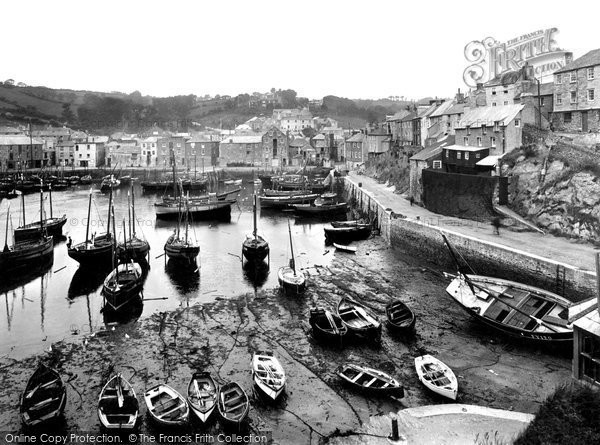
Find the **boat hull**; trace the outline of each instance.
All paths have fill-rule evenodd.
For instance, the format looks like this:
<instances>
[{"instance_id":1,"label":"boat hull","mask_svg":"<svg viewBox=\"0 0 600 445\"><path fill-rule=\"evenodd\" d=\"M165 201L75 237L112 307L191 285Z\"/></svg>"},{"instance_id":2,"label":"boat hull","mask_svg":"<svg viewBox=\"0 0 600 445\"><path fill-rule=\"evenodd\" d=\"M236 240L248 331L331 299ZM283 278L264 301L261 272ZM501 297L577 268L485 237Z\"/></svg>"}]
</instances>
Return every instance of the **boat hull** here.
<instances>
[{"instance_id":1,"label":"boat hull","mask_svg":"<svg viewBox=\"0 0 600 445\"><path fill-rule=\"evenodd\" d=\"M44 365L40 365L28 381L24 392L21 397L20 406L21 419L25 427L31 428L49 424L58 420L63 414L66 403L66 389L59 374L54 370L49 368ZM44 409L37 409L38 406Z\"/></svg>"},{"instance_id":2,"label":"boat hull","mask_svg":"<svg viewBox=\"0 0 600 445\"><path fill-rule=\"evenodd\" d=\"M219 388L218 399L217 405L219 414L222 420L229 425L239 427L246 418L249 411L249 401L247 396L243 389L236 382L229 382Z\"/></svg>"},{"instance_id":3,"label":"boat hull","mask_svg":"<svg viewBox=\"0 0 600 445\"><path fill-rule=\"evenodd\" d=\"M42 234L44 230L48 236L58 237L62 236L62 227L65 225L67 218L64 214L61 218L53 218L45 220L43 224L43 229L39 221L31 223L15 229L14 234L15 241L21 241L34 239L38 239Z\"/></svg>"},{"instance_id":4,"label":"boat hull","mask_svg":"<svg viewBox=\"0 0 600 445\"><path fill-rule=\"evenodd\" d=\"M164 427L174 427L186 425L189 417L189 408L185 399L176 391L167 385L159 385L147 391L144 396L150 418L157 424ZM162 412L160 405L166 401L176 401L175 406L169 408L167 413Z\"/></svg>"},{"instance_id":5,"label":"boat hull","mask_svg":"<svg viewBox=\"0 0 600 445\"><path fill-rule=\"evenodd\" d=\"M279 269L278 274L278 281L281 287L284 291L284 293L293 295L296 294L300 294L304 292L306 288L306 278L302 272L298 272L297 271L295 275L292 268L287 266Z\"/></svg>"},{"instance_id":6,"label":"boat hull","mask_svg":"<svg viewBox=\"0 0 600 445\"><path fill-rule=\"evenodd\" d=\"M5 271L28 267L39 262L44 262L53 256L53 247L54 245L52 237L46 237L44 240L37 243L29 242L21 242L16 244L13 248L8 251L4 251L0 252L0 269Z\"/></svg>"},{"instance_id":7,"label":"boat hull","mask_svg":"<svg viewBox=\"0 0 600 445\"><path fill-rule=\"evenodd\" d=\"M183 247L179 246L174 246L167 243L164 248L166 254L169 259L176 260L191 262L195 261L200 251L200 246L187 246Z\"/></svg>"},{"instance_id":8,"label":"boat hull","mask_svg":"<svg viewBox=\"0 0 600 445\"><path fill-rule=\"evenodd\" d=\"M311 216L325 216L334 215L338 214L345 213L347 209L347 203L339 203L341 204L325 205L309 205L305 204L292 206L296 213L300 215Z\"/></svg>"},{"instance_id":9,"label":"boat hull","mask_svg":"<svg viewBox=\"0 0 600 445\"><path fill-rule=\"evenodd\" d=\"M326 244L341 243L349 243L349 242L367 239L371 234L372 230L370 226L364 227L326 227L324 228Z\"/></svg>"},{"instance_id":10,"label":"boat hull","mask_svg":"<svg viewBox=\"0 0 600 445\"><path fill-rule=\"evenodd\" d=\"M138 262L146 259L150 250L150 246L148 242L135 238L131 240L127 240L127 242L118 244L117 249L117 256L119 260L123 261L128 260L132 260Z\"/></svg>"},{"instance_id":11,"label":"boat hull","mask_svg":"<svg viewBox=\"0 0 600 445\"><path fill-rule=\"evenodd\" d=\"M244 258L249 262L253 262L257 263L261 262L265 260L269 254L270 250L268 243L263 239L259 237L258 239L250 238L245 240L242 246L242 253Z\"/></svg>"},{"instance_id":12,"label":"boat hull","mask_svg":"<svg viewBox=\"0 0 600 445\"><path fill-rule=\"evenodd\" d=\"M216 409L218 388L212 376L207 372L202 372L198 373L194 373L188 387L188 395L187 400L191 412L201 423L206 423Z\"/></svg>"},{"instance_id":13,"label":"boat hull","mask_svg":"<svg viewBox=\"0 0 600 445\"><path fill-rule=\"evenodd\" d=\"M68 256L77 261L83 266L89 267L93 266L106 267L110 265L112 261L114 246L111 239L104 237L106 238L100 239L96 238L94 244L84 242L68 248Z\"/></svg>"},{"instance_id":14,"label":"boat hull","mask_svg":"<svg viewBox=\"0 0 600 445\"><path fill-rule=\"evenodd\" d=\"M416 317L412 311L405 304L400 301L389 303L386 307L387 325L389 329L400 334L407 334L413 332L416 321Z\"/></svg>"},{"instance_id":15,"label":"boat hull","mask_svg":"<svg viewBox=\"0 0 600 445\"><path fill-rule=\"evenodd\" d=\"M237 202L234 200L221 200L216 202L204 203L192 203L187 208L190 215L197 219L213 219L230 217L231 211L231 204ZM156 218L165 219L177 218L180 210L178 204L171 204L157 203L155 207Z\"/></svg>"},{"instance_id":16,"label":"boat hull","mask_svg":"<svg viewBox=\"0 0 600 445\"><path fill-rule=\"evenodd\" d=\"M119 376L114 376L105 385L100 394L98 404L98 417L103 429L110 431L128 431L132 430L136 427L139 411L139 404L132 386L126 381ZM127 393L123 397L122 407L118 405L117 396L117 389L114 387L116 378L121 378L123 390Z\"/></svg>"}]
</instances>

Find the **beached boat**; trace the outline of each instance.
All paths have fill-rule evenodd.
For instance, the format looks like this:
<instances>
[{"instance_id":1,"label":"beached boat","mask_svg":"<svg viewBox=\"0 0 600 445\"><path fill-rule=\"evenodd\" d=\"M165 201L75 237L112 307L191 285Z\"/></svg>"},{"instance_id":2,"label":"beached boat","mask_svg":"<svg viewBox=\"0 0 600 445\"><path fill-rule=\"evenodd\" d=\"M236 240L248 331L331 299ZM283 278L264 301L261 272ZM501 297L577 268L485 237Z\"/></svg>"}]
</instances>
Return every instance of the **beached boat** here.
<instances>
[{"instance_id":1,"label":"beached boat","mask_svg":"<svg viewBox=\"0 0 600 445\"><path fill-rule=\"evenodd\" d=\"M88 174L81 177L79 183L83 185L88 185L92 183L93 181L93 180L92 176Z\"/></svg>"},{"instance_id":2,"label":"beached boat","mask_svg":"<svg viewBox=\"0 0 600 445\"><path fill-rule=\"evenodd\" d=\"M337 371L338 376L350 385L362 391L368 392L373 394L390 395L401 398L404 397L404 388L396 379L381 371L371 368L355 364L348 363L339 367Z\"/></svg>"},{"instance_id":3,"label":"beached boat","mask_svg":"<svg viewBox=\"0 0 600 445\"><path fill-rule=\"evenodd\" d=\"M140 293L143 287L143 278L141 266L138 263L130 262L129 263L119 264L106 278L103 284L102 294L105 299L106 303L110 309L117 311L132 303L140 300Z\"/></svg>"},{"instance_id":4,"label":"beached boat","mask_svg":"<svg viewBox=\"0 0 600 445\"><path fill-rule=\"evenodd\" d=\"M327 193L322 195L311 204L296 204L291 206L298 215L311 216L315 217L320 216L327 216L344 213L346 212L348 205L346 202L338 202L336 193Z\"/></svg>"},{"instance_id":5,"label":"beached boat","mask_svg":"<svg viewBox=\"0 0 600 445\"><path fill-rule=\"evenodd\" d=\"M386 313L388 325L394 331L405 334L413 331L416 321L416 317L412 310L405 304L401 301L397 300L390 303L386 306Z\"/></svg>"},{"instance_id":6,"label":"beached boat","mask_svg":"<svg viewBox=\"0 0 600 445\"><path fill-rule=\"evenodd\" d=\"M379 341L381 336L381 324L376 316L368 308L356 301L348 297L343 297L338 304L337 313L350 332L358 336Z\"/></svg>"},{"instance_id":7,"label":"beached boat","mask_svg":"<svg viewBox=\"0 0 600 445\"><path fill-rule=\"evenodd\" d=\"M321 307L311 308L310 313L309 323L312 329L312 333L315 338L321 340L341 345L344 337L347 333L348 329L339 316Z\"/></svg>"},{"instance_id":8,"label":"beached boat","mask_svg":"<svg viewBox=\"0 0 600 445\"><path fill-rule=\"evenodd\" d=\"M182 202L180 201L178 205L179 213L177 227L172 235L167 240L164 247L165 253L169 259L174 260L187 262L189 264L195 262L200 250L198 243L190 239L189 234L189 214L187 211L187 205L182 211ZM184 236L181 232L181 224L184 223Z\"/></svg>"},{"instance_id":9,"label":"beached boat","mask_svg":"<svg viewBox=\"0 0 600 445\"><path fill-rule=\"evenodd\" d=\"M110 191L115 188L120 186L120 180L115 178L114 175L108 175L104 177L103 176L102 181L100 187L100 191L103 193Z\"/></svg>"},{"instance_id":10,"label":"beached boat","mask_svg":"<svg viewBox=\"0 0 600 445\"><path fill-rule=\"evenodd\" d=\"M333 243L333 246L338 250L351 253L356 253L357 251L357 247L355 246L346 245L342 244Z\"/></svg>"},{"instance_id":11,"label":"beached boat","mask_svg":"<svg viewBox=\"0 0 600 445\"><path fill-rule=\"evenodd\" d=\"M35 427L53 422L62 416L66 402L66 389L58 372L41 363L40 363L33 375L31 376L21 397L20 404L20 412L23 423L25 427Z\"/></svg>"},{"instance_id":12,"label":"beached boat","mask_svg":"<svg viewBox=\"0 0 600 445\"><path fill-rule=\"evenodd\" d=\"M14 237L15 241L36 240L45 235L56 237L62 236L62 228L65 224L67 219L66 215L56 218L53 217L52 193L50 188L49 196L50 200L50 218L44 218L45 212L43 203L44 201L44 195L42 190L40 190L40 220L25 224L25 203L24 194L22 194L22 211L23 225L14 230Z\"/></svg>"},{"instance_id":13,"label":"beached boat","mask_svg":"<svg viewBox=\"0 0 600 445\"><path fill-rule=\"evenodd\" d=\"M249 400L243 388L237 382L228 382L219 388L217 405L220 416L228 424L239 427L247 416L249 411Z\"/></svg>"},{"instance_id":14,"label":"beached boat","mask_svg":"<svg viewBox=\"0 0 600 445\"><path fill-rule=\"evenodd\" d=\"M135 214L135 199L133 183L132 182L130 194L128 194L129 233L129 238L125 239L124 242L117 245L117 256L120 261L130 261L132 260L136 262L145 261L150 249L149 243L144 239L139 238L136 233L136 226L137 220Z\"/></svg>"},{"instance_id":15,"label":"beached boat","mask_svg":"<svg viewBox=\"0 0 600 445\"><path fill-rule=\"evenodd\" d=\"M425 356L416 357L414 361L419 380L430 390L440 395L456 401L458 389L458 383L455 375L451 369L445 364L431 355L423 355Z\"/></svg>"},{"instance_id":16,"label":"beached boat","mask_svg":"<svg viewBox=\"0 0 600 445\"><path fill-rule=\"evenodd\" d=\"M248 262L258 263L262 262L269 254L270 250L268 242L262 237L257 234L257 197L255 193L253 196L253 231L252 236L247 236L242 245L242 255Z\"/></svg>"},{"instance_id":17,"label":"beached boat","mask_svg":"<svg viewBox=\"0 0 600 445\"><path fill-rule=\"evenodd\" d=\"M131 430L135 428L139 413L139 402L131 384L126 380L119 373L108 380L100 393L98 403L98 416L103 428L110 430Z\"/></svg>"},{"instance_id":18,"label":"beached boat","mask_svg":"<svg viewBox=\"0 0 600 445\"><path fill-rule=\"evenodd\" d=\"M341 221L332 221L331 224L334 227L354 227L358 226L359 227L368 225L369 227L372 224L365 220L361 219L357 220Z\"/></svg>"},{"instance_id":19,"label":"beached boat","mask_svg":"<svg viewBox=\"0 0 600 445\"><path fill-rule=\"evenodd\" d=\"M292 239L291 234L291 226L288 218L288 227L290 244L291 256L288 266L281 267L278 272L278 281L285 294L296 295L305 291L306 285L306 279L304 273L296 270Z\"/></svg>"},{"instance_id":20,"label":"beached boat","mask_svg":"<svg viewBox=\"0 0 600 445\"><path fill-rule=\"evenodd\" d=\"M270 352L253 353L252 366L252 371L254 383L261 392L274 401L283 393L286 381L284 369L276 357Z\"/></svg>"},{"instance_id":21,"label":"beached boat","mask_svg":"<svg viewBox=\"0 0 600 445\"><path fill-rule=\"evenodd\" d=\"M477 320L498 331L514 337L545 343L551 342L562 343L573 342L573 321L590 312L596 302L594 298L578 303L574 303L554 293L529 285L499 278L469 274L459 267L459 272L451 281L446 291L459 306ZM453 258L458 265L458 260L446 237L443 236Z\"/></svg>"},{"instance_id":22,"label":"beached boat","mask_svg":"<svg viewBox=\"0 0 600 445\"><path fill-rule=\"evenodd\" d=\"M217 385L209 372L195 372L192 377L188 386L188 395L187 400L191 411L202 423L206 423L209 418L216 408L218 389Z\"/></svg>"},{"instance_id":23,"label":"beached boat","mask_svg":"<svg viewBox=\"0 0 600 445\"><path fill-rule=\"evenodd\" d=\"M148 411L149 416L159 425L167 427L181 426L187 423L189 416L189 408L185 399L175 390L169 386L164 384L160 384L148 390L144 395L144 398Z\"/></svg>"},{"instance_id":24,"label":"beached boat","mask_svg":"<svg viewBox=\"0 0 600 445\"><path fill-rule=\"evenodd\" d=\"M324 227L326 244L341 243L349 243L349 242L367 239L371 235L372 229L371 225L363 225L359 226L341 227Z\"/></svg>"},{"instance_id":25,"label":"beached boat","mask_svg":"<svg viewBox=\"0 0 600 445\"><path fill-rule=\"evenodd\" d=\"M310 205L314 200L318 198L319 194L297 194L299 195L287 196L264 196L260 198L260 204L261 208L268 208L283 209L292 207L294 205Z\"/></svg>"}]
</instances>

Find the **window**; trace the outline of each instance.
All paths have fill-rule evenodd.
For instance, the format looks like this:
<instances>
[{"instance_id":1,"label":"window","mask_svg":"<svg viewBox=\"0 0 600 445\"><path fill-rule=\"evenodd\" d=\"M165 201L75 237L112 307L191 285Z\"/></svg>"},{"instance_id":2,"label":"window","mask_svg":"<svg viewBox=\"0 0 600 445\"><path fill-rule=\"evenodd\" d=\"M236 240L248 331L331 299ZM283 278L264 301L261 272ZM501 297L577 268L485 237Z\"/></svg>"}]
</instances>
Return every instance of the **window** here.
<instances>
[{"instance_id":1,"label":"window","mask_svg":"<svg viewBox=\"0 0 600 445\"><path fill-rule=\"evenodd\" d=\"M446 153L446 158L449 158L449 150L444 151L446 152L445 155ZM12 152L11 155L12 157Z\"/></svg>"},{"instance_id":2,"label":"window","mask_svg":"<svg viewBox=\"0 0 600 445\"><path fill-rule=\"evenodd\" d=\"M469 126L466 127L467 131L467 135L470 135L471 133L471 127Z\"/></svg>"},{"instance_id":3,"label":"window","mask_svg":"<svg viewBox=\"0 0 600 445\"><path fill-rule=\"evenodd\" d=\"M555 83L557 84L561 84L562 82L562 76L561 74L557 74L555 78Z\"/></svg>"},{"instance_id":4,"label":"window","mask_svg":"<svg viewBox=\"0 0 600 445\"><path fill-rule=\"evenodd\" d=\"M494 124L494 130L495 132L499 132L500 128L499 130L499 121L495 121Z\"/></svg>"},{"instance_id":5,"label":"window","mask_svg":"<svg viewBox=\"0 0 600 445\"><path fill-rule=\"evenodd\" d=\"M508 89L504 89L503 93L506 94L510 93L509 92L509 90Z\"/></svg>"},{"instance_id":6,"label":"window","mask_svg":"<svg viewBox=\"0 0 600 445\"><path fill-rule=\"evenodd\" d=\"M514 122L515 127L520 127L520 119L515 119Z\"/></svg>"},{"instance_id":7,"label":"window","mask_svg":"<svg viewBox=\"0 0 600 445\"><path fill-rule=\"evenodd\" d=\"M492 147L496 147L496 139L495 137L491 137L490 139L490 143Z\"/></svg>"},{"instance_id":8,"label":"window","mask_svg":"<svg viewBox=\"0 0 600 445\"><path fill-rule=\"evenodd\" d=\"M469 160L469 152L465 152L464 160L465 158L465 160Z\"/></svg>"},{"instance_id":9,"label":"window","mask_svg":"<svg viewBox=\"0 0 600 445\"><path fill-rule=\"evenodd\" d=\"M572 119L572 113L570 112L565 112L563 116L563 121L565 124L570 123L571 123Z\"/></svg>"},{"instance_id":10,"label":"window","mask_svg":"<svg viewBox=\"0 0 600 445\"><path fill-rule=\"evenodd\" d=\"M496 89L494 88L492 88L491 93L492 95L496 95Z\"/></svg>"},{"instance_id":11,"label":"window","mask_svg":"<svg viewBox=\"0 0 600 445\"><path fill-rule=\"evenodd\" d=\"M600 340L595 336L583 334L582 337L580 357L579 357L581 366L580 367L582 377L595 383L600 383Z\"/></svg>"},{"instance_id":12,"label":"window","mask_svg":"<svg viewBox=\"0 0 600 445\"><path fill-rule=\"evenodd\" d=\"M468 137L464 137L464 145L467 146L469 145L469 139Z\"/></svg>"},{"instance_id":13,"label":"window","mask_svg":"<svg viewBox=\"0 0 600 445\"><path fill-rule=\"evenodd\" d=\"M88 158L90 158L90 154L88 152L87 157Z\"/></svg>"},{"instance_id":14,"label":"window","mask_svg":"<svg viewBox=\"0 0 600 445\"><path fill-rule=\"evenodd\" d=\"M504 101L503 104L503 105L507 105L510 103L508 101Z\"/></svg>"},{"instance_id":15,"label":"window","mask_svg":"<svg viewBox=\"0 0 600 445\"><path fill-rule=\"evenodd\" d=\"M576 103L577 101L577 92L575 91L571 91L570 94L570 102L572 103Z\"/></svg>"},{"instance_id":16,"label":"window","mask_svg":"<svg viewBox=\"0 0 600 445\"><path fill-rule=\"evenodd\" d=\"M588 80L590 80L594 79L594 69L595 68L591 67L587 69L587 76Z\"/></svg>"},{"instance_id":17,"label":"window","mask_svg":"<svg viewBox=\"0 0 600 445\"><path fill-rule=\"evenodd\" d=\"M492 102L492 106L497 106L497 103L496 102Z\"/></svg>"},{"instance_id":18,"label":"window","mask_svg":"<svg viewBox=\"0 0 600 445\"><path fill-rule=\"evenodd\" d=\"M575 83L577 79L577 73L576 71L572 71L570 74L570 81L571 83Z\"/></svg>"},{"instance_id":19,"label":"window","mask_svg":"<svg viewBox=\"0 0 600 445\"><path fill-rule=\"evenodd\" d=\"M543 97L541 98L540 99L540 105L543 106L545 105L545 98Z\"/></svg>"},{"instance_id":20,"label":"window","mask_svg":"<svg viewBox=\"0 0 600 445\"><path fill-rule=\"evenodd\" d=\"M562 105L562 94L558 93L556 95L556 104L558 105Z\"/></svg>"},{"instance_id":21,"label":"window","mask_svg":"<svg viewBox=\"0 0 600 445\"><path fill-rule=\"evenodd\" d=\"M77 146L76 144L75 149L76 151L80 151L78 150L79 148L78 144Z\"/></svg>"},{"instance_id":22,"label":"window","mask_svg":"<svg viewBox=\"0 0 600 445\"><path fill-rule=\"evenodd\" d=\"M476 153L475 156L476 159L480 159L481 157L481 153Z\"/></svg>"},{"instance_id":23,"label":"window","mask_svg":"<svg viewBox=\"0 0 600 445\"><path fill-rule=\"evenodd\" d=\"M477 146L480 147L482 146L482 139L481 137L477 137Z\"/></svg>"},{"instance_id":24,"label":"window","mask_svg":"<svg viewBox=\"0 0 600 445\"><path fill-rule=\"evenodd\" d=\"M588 101L594 101L595 97L595 93L594 89L588 89L587 93L588 99Z\"/></svg>"},{"instance_id":25,"label":"window","mask_svg":"<svg viewBox=\"0 0 600 445\"><path fill-rule=\"evenodd\" d=\"M482 134L485 135L487 134L487 126L484 124L482 124Z\"/></svg>"},{"instance_id":26,"label":"window","mask_svg":"<svg viewBox=\"0 0 600 445\"><path fill-rule=\"evenodd\" d=\"M461 153L462 152L458 151L456 157L458 158L456 159L461 159Z\"/></svg>"},{"instance_id":27,"label":"window","mask_svg":"<svg viewBox=\"0 0 600 445\"><path fill-rule=\"evenodd\" d=\"M442 162L439 160L434 160L433 163L433 169L441 169L442 167Z\"/></svg>"}]
</instances>

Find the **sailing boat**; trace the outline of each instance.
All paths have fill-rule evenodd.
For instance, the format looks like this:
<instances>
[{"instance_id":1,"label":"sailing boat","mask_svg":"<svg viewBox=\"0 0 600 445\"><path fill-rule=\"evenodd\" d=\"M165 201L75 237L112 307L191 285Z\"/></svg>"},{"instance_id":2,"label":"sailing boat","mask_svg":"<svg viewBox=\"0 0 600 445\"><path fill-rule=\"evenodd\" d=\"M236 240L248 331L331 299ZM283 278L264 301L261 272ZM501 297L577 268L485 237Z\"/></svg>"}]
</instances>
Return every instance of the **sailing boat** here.
<instances>
[{"instance_id":1,"label":"sailing boat","mask_svg":"<svg viewBox=\"0 0 600 445\"><path fill-rule=\"evenodd\" d=\"M113 257L114 249L113 241L110 232L110 211L112 204L112 189L111 187L109 198L109 208L107 232L99 235L93 235L90 240L89 234L92 198L92 190L90 189L87 218L86 233L85 241L73 246L70 240L67 246L69 256L77 261L83 266L98 266L102 267L110 264Z\"/></svg>"},{"instance_id":2,"label":"sailing boat","mask_svg":"<svg viewBox=\"0 0 600 445\"><path fill-rule=\"evenodd\" d=\"M178 202L178 206L179 216L176 230L168 239L164 247L165 253L169 259L176 260L184 260L190 263L194 262L199 253L200 249L198 244L189 240L189 220L188 201L184 199L182 194ZM180 228L182 221L182 217L185 221L185 237L181 238ZM185 212L182 212L182 205L185 205Z\"/></svg>"},{"instance_id":3,"label":"sailing boat","mask_svg":"<svg viewBox=\"0 0 600 445\"><path fill-rule=\"evenodd\" d=\"M306 279L304 273L300 271L296 271L292 240L290 223L288 218L288 225L291 254L291 258L288 266L281 267L278 272L278 280L285 293L296 294L304 292L306 285Z\"/></svg>"},{"instance_id":4,"label":"sailing boat","mask_svg":"<svg viewBox=\"0 0 600 445\"><path fill-rule=\"evenodd\" d=\"M144 261L150 250L150 246L148 242L137 237L136 232L135 201L133 183L133 182L131 184L131 193L128 197L129 230L129 239L125 239L124 243L119 243L117 247L117 256L120 261L132 260L137 262ZM130 196L131 196L131 203L129 199Z\"/></svg>"},{"instance_id":5,"label":"sailing boat","mask_svg":"<svg viewBox=\"0 0 600 445\"><path fill-rule=\"evenodd\" d=\"M252 237L247 237L244 241L242 247L242 254L249 262L260 263L268 256L270 251L268 242L263 238L257 234L257 196L254 192L253 199L253 230Z\"/></svg>"},{"instance_id":6,"label":"sailing boat","mask_svg":"<svg viewBox=\"0 0 600 445\"><path fill-rule=\"evenodd\" d=\"M44 200L43 187L43 183L40 186L40 204L42 216L39 221L32 222L28 224L25 223L25 195L22 193L22 207L23 225L14 230L14 235L15 241L32 240L38 239L42 236L44 228L47 235L58 237L62 236L62 228L66 222L66 214L59 218L53 218L52 191L52 187L49 188L50 206L50 218L44 219L43 200Z\"/></svg>"},{"instance_id":7,"label":"sailing boat","mask_svg":"<svg viewBox=\"0 0 600 445\"><path fill-rule=\"evenodd\" d=\"M31 266L33 262L42 261L52 257L53 253L53 237L49 236L41 235L39 239L18 242L14 242L12 247L8 247L8 232L10 221L10 204L8 205L5 235L5 244L3 249L0 253L0 270L6 271L23 267ZM39 221L42 228L43 228L43 221Z\"/></svg>"},{"instance_id":8,"label":"sailing boat","mask_svg":"<svg viewBox=\"0 0 600 445\"><path fill-rule=\"evenodd\" d=\"M143 284L143 279L141 266L137 262L130 261L122 264L118 264L106 278L103 284L102 294L109 309L117 311L125 307L129 304L135 301L139 301L139 295L142 290ZM124 238L126 237L125 224L125 220L123 220L123 228ZM114 208L112 209L113 225L115 227L114 218ZM116 241L116 226L115 228L114 238ZM115 261L113 260L113 266Z\"/></svg>"}]
</instances>

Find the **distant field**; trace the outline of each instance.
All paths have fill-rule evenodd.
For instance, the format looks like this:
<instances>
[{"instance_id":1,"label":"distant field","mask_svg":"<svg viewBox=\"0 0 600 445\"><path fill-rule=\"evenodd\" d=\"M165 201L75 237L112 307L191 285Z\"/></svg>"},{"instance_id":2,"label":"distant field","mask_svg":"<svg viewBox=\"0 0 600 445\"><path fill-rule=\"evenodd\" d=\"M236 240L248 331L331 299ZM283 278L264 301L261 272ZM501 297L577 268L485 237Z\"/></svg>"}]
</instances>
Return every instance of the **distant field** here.
<instances>
[{"instance_id":1,"label":"distant field","mask_svg":"<svg viewBox=\"0 0 600 445\"><path fill-rule=\"evenodd\" d=\"M37 111L46 115L59 117L62 113L62 105L60 102L34 97L25 93L25 88L9 87L2 86L0 88L0 100L5 101L18 103L20 108L24 109L30 106L35 108ZM12 109L16 108L13 104Z\"/></svg>"}]
</instances>

